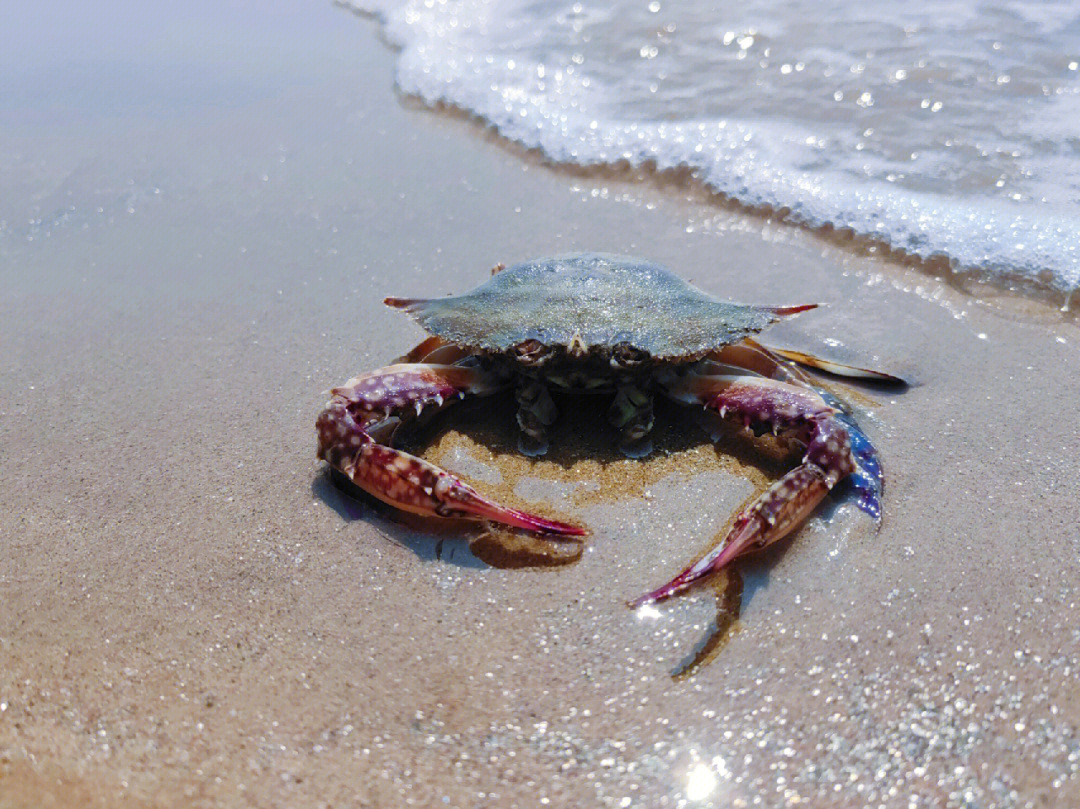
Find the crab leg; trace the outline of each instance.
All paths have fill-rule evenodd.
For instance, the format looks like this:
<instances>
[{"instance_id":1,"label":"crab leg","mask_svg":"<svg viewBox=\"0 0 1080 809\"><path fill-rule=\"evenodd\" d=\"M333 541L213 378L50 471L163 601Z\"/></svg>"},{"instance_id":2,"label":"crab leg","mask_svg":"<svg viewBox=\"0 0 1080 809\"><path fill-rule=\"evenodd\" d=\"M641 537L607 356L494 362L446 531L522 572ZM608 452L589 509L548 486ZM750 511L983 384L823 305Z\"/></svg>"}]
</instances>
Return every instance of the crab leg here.
<instances>
[{"instance_id":1,"label":"crab leg","mask_svg":"<svg viewBox=\"0 0 1080 809\"><path fill-rule=\"evenodd\" d=\"M906 385L905 381L899 377L880 371L844 364L799 351L769 347L767 351L772 354L777 355L791 362L838 376L867 380L895 385Z\"/></svg>"},{"instance_id":2,"label":"crab leg","mask_svg":"<svg viewBox=\"0 0 1080 809\"><path fill-rule=\"evenodd\" d=\"M764 547L784 537L801 524L835 484L855 470L848 431L837 417L837 411L811 389L759 376L687 376L667 385L667 393L678 401L699 403L726 416L740 417L745 425L762 424L795 436L806 442L807 449L801 465L785 475L738 514L729 532L719 544L668 583L633 602L634 606L665 598L681 591L747 553Z\"/></svg>"},{"instance_id":3,"label":"crab leg","mask_svg":"<svg viewBox=\"0 0 1080 809\"><path fill-rule=\"evenodd\" d=\"M469 393L481 395L491 393L503 387L495 377L477 368L452 365L400 364L386 367L354 379L331 391L331 398L317 420L318 456L349 477L361 489L398 508L422 515L486 520L532 531L573 536L585 535L583 529L503 506L485 498L445 470L380 441L385 433L391 433L402 420L417 416L427 407L441 408Z\"/></svg>"},{"instance_id":4,"label":"crab leg","mask_svg":"<svg viewBox=\"0 0 1080 809\"><path fill-rule=\"evenodd\" d=\"M417 363L447 365L453 364L468 356L467 352L461 348L448 343L435 335L426 339L416 346L407 354L395 360L395 364L408 363L412 364Z\"/></svg>"},{"instance_id":5,"label":"crab leg","mask_svg":"<svg viewBox=\"0 0 1080 809\"><path fill-rule=\"evenodd\" d=\"M707 359L712 363L719 363L723 366L734 366L727 370L718 373L737 373L736 369L740 369L772 379L797 385L810 387L810 377L796 365L783 359L752 339L748 338L740 342L723 348L710 354ZM710 370L704 373L717 373Z\"/></svg>"}]
</instances>

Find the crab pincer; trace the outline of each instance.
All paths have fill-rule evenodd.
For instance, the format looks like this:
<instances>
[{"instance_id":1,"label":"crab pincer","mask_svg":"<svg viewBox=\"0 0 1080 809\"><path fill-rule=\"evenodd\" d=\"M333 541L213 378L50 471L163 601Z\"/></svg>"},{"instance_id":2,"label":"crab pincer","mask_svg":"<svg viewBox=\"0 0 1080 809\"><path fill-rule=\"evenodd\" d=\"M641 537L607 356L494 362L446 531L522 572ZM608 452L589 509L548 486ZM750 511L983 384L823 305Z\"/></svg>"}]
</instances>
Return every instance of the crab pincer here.
<instances>
[{"instance_id":1,"label":"crab pincer","mask_svg":"<svg viewBox=\"0 0 1080 809\"><path fill-rule=\"evenodd\" d=\"M667 393L677 400L686 402L695 400L724 417L738 418L747 426L763 426L803 441L807 447L802 463L771 486L737 515L730 530L719 544L665 585L633 601L631 605L635 607L671 596L724 567L740 556L769 545L783 538L804 521L833 486L856 469L848 430L838 417L838 413L812 388L766 378L739 376L701 376L683 378L668 386Z\"/></svg>"},{"instance_id":2,"label":"crab pincer","mask_svg":"<svg viewBox=\"0 0 1080 809\"><path fill-rule=\"evenodd\" d=\"M467 395L493 393L503 387L496 378L477 368L452 365L405 363L386 367L353 379L331 391L331 398L317 420L318 455L368 493L397 508L422 515L490 521L535 532L575 537L587 534L584 529L517 510L489 500L445 470L388 444L400 423L416 417L425 411L441 409Z\"/></svg>"}]
</instances>

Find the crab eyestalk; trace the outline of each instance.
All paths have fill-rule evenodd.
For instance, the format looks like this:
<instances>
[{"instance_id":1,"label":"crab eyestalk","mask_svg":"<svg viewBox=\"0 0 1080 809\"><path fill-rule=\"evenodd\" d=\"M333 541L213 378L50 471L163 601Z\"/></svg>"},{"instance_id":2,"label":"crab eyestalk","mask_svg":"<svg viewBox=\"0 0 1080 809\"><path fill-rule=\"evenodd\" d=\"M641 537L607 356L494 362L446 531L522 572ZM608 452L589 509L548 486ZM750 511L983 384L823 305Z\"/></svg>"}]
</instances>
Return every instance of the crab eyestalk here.
<instances>
[{"instance_id":1,"label":"crab eyestalk","mask_svg":"<svg viewBox=\"0 0 1080 809\"><path fill-rule=\"evenodd\" d=\"M331 391L332 397L317 420L318 456L349 477L351 481L368 493L397 508L422 515L489 521L525 530L560 536L579 537L586 534L585 529L504 506L489 500L442 468L376 440L379 426L392 419L416 417L427 408L440 408L469 394L489 394L502 387L495 378L475 368L447 365L402 364L389 366L353 380Z\"/></svg>"}]
</instances>

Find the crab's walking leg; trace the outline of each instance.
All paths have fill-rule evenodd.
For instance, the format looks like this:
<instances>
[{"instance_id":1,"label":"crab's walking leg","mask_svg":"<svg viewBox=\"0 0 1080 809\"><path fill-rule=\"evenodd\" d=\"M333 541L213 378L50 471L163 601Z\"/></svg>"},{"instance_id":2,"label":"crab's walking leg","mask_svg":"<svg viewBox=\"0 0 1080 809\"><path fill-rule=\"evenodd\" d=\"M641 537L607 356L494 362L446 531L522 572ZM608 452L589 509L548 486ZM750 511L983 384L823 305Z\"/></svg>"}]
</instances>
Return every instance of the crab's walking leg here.
<instances>
[{"instance_id":1,"label":"crab's walking leg","mask_svg":"<svg viewBox=\"0 0 1080 809\"><path fill-rule=\"evenodd\" d=\"M769 347L765 350L792 362L838 376L867 380L894 385L903 386L907 384L902 378L880 371L840 363L803 352L792 350Z\"/></svg>"},{"instance_id":2,"label":"crab's walking leg","mask_svg":"<svg viewBox=\"0 0 1080 809\"><path fill-rule=\"evenodd\" d=\"M739 417L745 425L759 424L797 437L806 442L806 452L801 464L774 484L737 515L730 531L716 547L665 585L633 602L634 606L668 597L727 565L741 555L766 546L784 537L804 521L833 486L855 470L848 431L836 417L837 413L814 390L776 380L745 376L690 376L668 384L667 391L675 400L701 403L725 416Z\"/></svg>"},{"instance_id":3,"label":"crab's walking leg","mask_svg":"<svg viewBox=\"0 0 1080 809\"><path fill-rule=\"evenodd\" d=\"M401 364L389 366L352 380L331 391L331 398L317 420L318 456L349 477L360 488L395 507L423 515L487 520L532 531L573 536L585 535L583 529L499 505L487 499L443 469L377 440L402 420L417 416L427 408L440 408L468 393L489 394L502 387L494 377L476 368L451 365Z\"/></svg>"}]
</instances>

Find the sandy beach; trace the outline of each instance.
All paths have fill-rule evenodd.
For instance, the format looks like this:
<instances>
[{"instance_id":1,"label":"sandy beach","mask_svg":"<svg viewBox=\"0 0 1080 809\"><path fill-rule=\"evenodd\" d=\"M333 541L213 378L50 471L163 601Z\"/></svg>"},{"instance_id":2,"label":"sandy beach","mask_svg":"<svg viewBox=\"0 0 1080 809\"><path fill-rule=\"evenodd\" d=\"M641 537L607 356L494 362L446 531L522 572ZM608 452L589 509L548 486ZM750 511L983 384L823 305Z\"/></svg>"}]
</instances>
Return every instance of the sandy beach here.
<instances>
[{"instance_id":1,"label":"sandy beach","mask_svg":"<svg viewBox=\"0 0 1080 809\"><path fill-rule=\"evenodd\" d=\"M393 55L372 23L328 4L221 15L198 45L130 55L136 78L113 94L98 56L51 85L32 64L17 81L44 88L0 103L0 456L0 808L37 807L922 807L1052 807L1080 805L1080 559L1079 327L1053 307L987 289L980 298L918 268L714 200L679 177L553 168L460 115L428 110L394 93ZM648 255L712 294L744 302L829 304L772 329L769 342L900 373L913 383L901 392L858 386L853 396L888 473L881 529L843 498L828 501L791 540L738 565L744 584L740 622L723 649L689 677L672 678L710 634L718 598L708 587L640 614L625 602L666 580L705 548L741 503L784 468L744 440L713 444L677 407L660 408L655 453L639 462L618 455L598 413L565 413L544 460L518 455L511 397L440 418L424 436L424 455L511 504L585 523L593 531L578 562L553 567L494 568L469 551L467 531L396 516L342 492L314 456L314 421L330 387L407 352L424 333L382 298L459 293L486 279L492 265L575 249Z\"/></svg>"}]
</instances>

